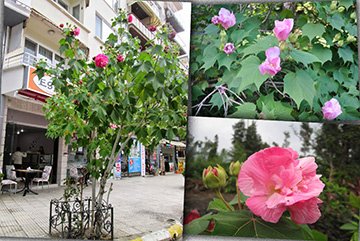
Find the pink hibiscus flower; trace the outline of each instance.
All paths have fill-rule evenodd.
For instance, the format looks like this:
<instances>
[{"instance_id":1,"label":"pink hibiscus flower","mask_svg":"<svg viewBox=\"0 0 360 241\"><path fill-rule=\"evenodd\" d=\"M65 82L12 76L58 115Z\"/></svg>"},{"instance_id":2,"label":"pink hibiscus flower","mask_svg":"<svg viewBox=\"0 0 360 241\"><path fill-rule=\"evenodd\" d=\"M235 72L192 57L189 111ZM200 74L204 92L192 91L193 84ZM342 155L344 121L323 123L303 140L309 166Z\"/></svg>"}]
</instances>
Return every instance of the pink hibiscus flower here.
<instances>
[{"instance_id":1,"label":"pink hibiscus flower","mask_svg":"<svg viewBox=\"0 0 360 241\"><path fill-rule=\"evenodd\" d=\"M233 13L230 13L230 11L224 8L221 8L219 12L219 17L217 19L218 23L219 23L226 29L227 29L235 25L236 23L236 19Z\"/></svg>"},{"instance_id":2,"label":"pink hibiscus flower","mask_svg":"<svg viewBox=\"0 0 360 241\"><path fill-rule=\"evenodd\" d=\"M329 101L327 101L322 109L324 116L324 118L328 120L332 120L339 116L342 112L341 107L337 99L333 98Z\"/></svg>"},{"instance_id":3,"label":"pink hibiscus flower","mask_svg":"<svg viewBox=\"0 0 360 241\"><path fill-rule=\"evenodd\" d=\"M274 223L278 222L284 211L289 210L291 218L294 222L300 225L306 223L310 224L315 222L320 218L321 214L317 204L323 202L317 198L325 186L320 179L320 175L316 175L317 165L313 157L307 157L298 159L298 153L290 148L273 147L267 148L251 155L244 163L241 168L239 175L238 182L240 190L246 195L251 197L247 199L246 204L251 211L256 215L261 216L263 220Z\"/></svg>"},{"instance_id":4,"label":"pink hibiscus flower","mask_svg":"<svg viewBox=\"0 0 360 241\"><path fill-rule=\"evenodd\" d=\"M294 20L292 19L285 19L282 21L275 20L275 25L274 32L276 37L279 41L283 41L287 39L288 36L292 30L294 24Z\"/></svg>"},{"instance_id":5,"label":"pink hibiscus flower","mask_svg":"<svg viewBox=\"0 0 360 241\"><path fill-rule=\"evenodd\" d=\"M265 62L260 65L259 68L260 71L263 76L266 73L272 76L273 76L278 72L281 70L280 63L280 59L279 54L280 56L280 50L277 46L267 49L265 53L267 58L266 58Z\"/></svg>"},{"instance_id":6,"label":"pink hibiscus flower","mask_svg":"<svg viewBox=\"0 0 360 241\"><path fill-rule=\"evenodd\" d=\"M98 54L95 59L95 64L96 66L101 68L105 67L108 63L108 57L106 55L102 54Z\"/></svg>"}]
</instances>

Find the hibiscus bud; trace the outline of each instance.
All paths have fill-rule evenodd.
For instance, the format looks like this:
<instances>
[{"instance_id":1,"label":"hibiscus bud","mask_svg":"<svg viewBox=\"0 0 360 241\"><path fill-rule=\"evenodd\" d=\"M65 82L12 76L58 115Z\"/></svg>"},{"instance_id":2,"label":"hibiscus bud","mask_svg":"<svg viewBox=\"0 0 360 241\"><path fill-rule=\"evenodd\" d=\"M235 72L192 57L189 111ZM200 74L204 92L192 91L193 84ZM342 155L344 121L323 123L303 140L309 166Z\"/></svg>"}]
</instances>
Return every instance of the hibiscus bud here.
<instances>
[{"instance_id":1,"label":"hibiscus bud","mask_svg":"<svg viewBox=\"0 0 360 241\"><path fill-rule=\"evenodd\" d=\"M352 12L354 13L351 13L350 18L352 19L356 19L356 12Z\"/></svg>"},{"instance_id":2,"label":"hibiscus bud","mask_svg":"<svg viewBox=\"0 0 360 241\"><path fill-rule=\"evenodd\" d=\"M289 40L291 43L295 43L297 40L299 35L297 33L293 33L289 35Z\"/></svg>"},{"instance_id":3,"label":"hibiscus bud","mask_svg":"<svg viewBox=\"0 0 360 241\"><path fill-rule=\"evenodd\" d=\"M354 36L350 35L347 37L347 42L350 42L348 43L356 41L356 38Z\"/></svg>"},{"instance_id":4,"label":"hibiscus bud","mask_svg":"<svg viewBox=\"0 0 360 241\"><path fill-rule=\"evenodd\" d=\"M266 114L262 112L259 114L259 119L266 119L264 120L268 119Z\"/></svg>"},{"instance_id":5,"label":"hibiscus bud","mask_svg":"<svg viewBox=\"0 0 360 241\"><path fill-rule=\"evenodd\" d=\"M338 8L338 12L340 12L340 13L344 12L345 8L346 7L341 6Z\"/></svg>"},{"instance_id":6,"label":"hibiscus bud","mask_svg":"<svg viewBox=\"0 0 360 241\"><path fill-rule=\"evenodd\" d=\"M223 37L225 37L227 35L225 30L221 30L220 32L220 36Z\"/></svg>"},{"instance_id":7,"label":"hibiscus bud","mask_svg":"<svg viewBox=\"0 0 360 241\"><path fill-rule=\"evenodd\" d=\"M341 33L337 33L334 37L333 42L334 42L338 41L341 37Z\"/></svg>"},{"instance_id":8,"label":"hibiscus bud","mask_svg":"<svg viewBox=\"0 0 360 241\"><path fill-rule=\"evenodd\" d=\"M338 46L341 47L344 43L343 39L342 41L341 39L338 43Z\"/></svg>"},{"instance_id":9,"label":"hibiscus bud","mask_svg":"<svg viewBox=\"0 0 360 241\"><path fill-rule=\"evenodd\" d=\"M337 5L337 1L332 1L331 6L330 4L330 8L332 11L336 9Z\"/></svg>"},{"instance_id":10,"label":"hibiscus bud","mask_svg":"<svg viewBox=\"0 0 360 241\"><path fill-rule=\"evenodd\" d=\"M218 167L213 168L210 166L206 169L203 170L203 182L206 188L212 189L216 189L220 188L225 187L227 183L226 182L227 177L228 177L224 169L219 165L216 166Z\"/></svg>"},{"instance_id":11,"label":"hibiscus bud","mask_svg":"<svg viewBox=\"0 0 360 241\"><path fill-rule=\"evenodd\" d=\"M288 43L284 41L282 41L279 43L280 51L284 51L288 49L289 47Z\"/></svg>"},{"instance_id":12,"label":"hibiscus bud","mask_svg":"<svg viewBox=\"0 0 360 241\"><path fill-rule=\"evenodd\" d=\"M240 163L238 160L237 162L233 163L235 162L231 162L229 169L229 174L232 176L237 177L241 169L241 167L243 163Z\"/></svg>"},{"instance_id":13,"label":"hibiscus bud","mask_svg":"<svg viewBox=\"0 0 360 241\"><path fill-rule=\"evenodd\" d=\"M84 83L80 80L79 83L80 84Z\"/></svg>"},{"instance_id":14,"label":"hibiscus bud","mask_svg":"<svg viewBox=\"0 0 360 241\"><path fill-rule=\"evenodd\" d=\"M61 29L62 28L64 27L64 24L61 24L59 25Z\"/></svg>"},{"instance_id":15,"label":"hibiscus bud","mask_svg":"<svg viewBox=\"0 0 360 241\"><path fill-rule=\"evenodd\" d=\"M222 51L223 51L225 46L226 45L222 43L221 45L220 43L219 50Z\"/></svg>"},{"instance_id":16,"label":"hibiscus bud","mask_svg":"<svg viewBox=\"0 0 360 241\"><path fill-rule=\"evenodd\" d=\"M78 99L77 99L72 102L76 105L80 105L78 104L80 103Z\"/></svg>"}]
</instances>

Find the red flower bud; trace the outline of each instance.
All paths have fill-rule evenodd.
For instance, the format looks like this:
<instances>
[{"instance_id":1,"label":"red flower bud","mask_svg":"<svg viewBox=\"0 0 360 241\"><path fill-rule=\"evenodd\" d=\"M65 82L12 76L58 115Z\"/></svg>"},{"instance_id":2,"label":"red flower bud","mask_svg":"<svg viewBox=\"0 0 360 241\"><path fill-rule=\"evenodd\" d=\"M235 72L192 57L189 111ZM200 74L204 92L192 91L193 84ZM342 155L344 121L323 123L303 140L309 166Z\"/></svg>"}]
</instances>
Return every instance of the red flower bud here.
<instances>
[{"instance_id":1,"label":"red flower bud","mask_svg":"<svg viewBox=\"0 0 360 241\"><path fill-rule=\"evenodd\" d=\"M61 29L62 28L64 27L64 24L61 24L59 25Z\"/></svg>"},{"instance_id":2,"label":"red flower bud","mask_svg":"<svg viewBox=\"0 0 360 241\"><path fill-rule=\"evenodd\" d=\"M79 83L80 84L84 83L80 80Z\"/></svg>"}]
</instances>

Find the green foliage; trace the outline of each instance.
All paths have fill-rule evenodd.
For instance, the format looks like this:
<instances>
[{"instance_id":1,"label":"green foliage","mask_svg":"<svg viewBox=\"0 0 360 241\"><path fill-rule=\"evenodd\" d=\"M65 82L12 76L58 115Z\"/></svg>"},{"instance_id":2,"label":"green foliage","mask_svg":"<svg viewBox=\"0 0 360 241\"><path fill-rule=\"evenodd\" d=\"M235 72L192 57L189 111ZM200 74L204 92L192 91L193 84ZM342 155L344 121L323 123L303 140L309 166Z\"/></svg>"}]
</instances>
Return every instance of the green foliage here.
<instances>
[{"instance_id":1,"label":"green foliage","mask_svg":"<svg viewBox=\"0 0 360 241\"><path fill-rule=\"evenodd\" d=\"M265 3L207 6L194 4L193 9L191 49L191 74L193 95L192 104L196 111L196 115L207 116L225 116L239 118L260 118L286 120L319 121L324 120L321 107L332 98L337 97L344 113L336 118L342 120L348 120L359 119L359 85L358 68L357 29L355 1L335 2L320 1L321 2ZM274 76L266 74L262 75L259 70L259 65L266 60L265 51L273 46L280 46L281 52L281 71ZM211 18L216 15L222 6L233 12L236 17L237 24L226 30L223 39L219 36L220 27L211 24ZM294 27L288 39L280 43L273 33L275 20L282 20L286 18L295 18ZM236 46L234 53L227 55L221 50L224 43L232 43ZM225 94L211 91L220 85L227 90ZM265 102L259 100L273 92L273 99L269 99Z\"/></svg>"}]
</instances>

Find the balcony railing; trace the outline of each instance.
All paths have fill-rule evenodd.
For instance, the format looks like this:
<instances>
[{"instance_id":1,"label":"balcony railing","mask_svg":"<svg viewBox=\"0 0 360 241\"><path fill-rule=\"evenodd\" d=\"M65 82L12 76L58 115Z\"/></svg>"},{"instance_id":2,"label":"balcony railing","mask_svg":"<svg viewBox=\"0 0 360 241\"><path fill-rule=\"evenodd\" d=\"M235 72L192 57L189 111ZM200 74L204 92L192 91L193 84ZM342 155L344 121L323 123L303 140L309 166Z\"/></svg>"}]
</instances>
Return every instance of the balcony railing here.
<instances>
[{"instance_id":1,"label":"balcony railing","mask_svg":"<svg viewBox=\"0 0 360 241\"><path fill-rule=\"evenodd\" d=\"M31 3L31 1L24 1L14 0L10 0L10 2L16 3L18 5L24 8L25 8L30 11L31 9L31 7L29 6Z\"/></svg>"},{"instance_id":2,"label":"balcony railing","mask_svg":"<svg viewBox=\"0 0 360 241\"><path fill-rule=\"evenodd\" d=\"M6 69L19 66L22 65L30 66L34 66L36 62L37 62L41 59L37 57L28 53L24 53L26 52L6 58L4 62L3 69ZM54 64L50 63L47 64L51 65L49 66L56 67Z\"/></svg>"},{"instance_id":3,"label":"balcony railing","mask_svg":"<svg viewBox=\"0 0 360 241\"><path fill-rule=\"evenodd\" d=\"M133 21L130 23L133 25L149 40L154 39L154 40L156 44L160 44L160 41L159 41L153 38L155 38L155 34L148 29L135 15L131 15L133 16Z\"/></svg>"}]
</instances>

